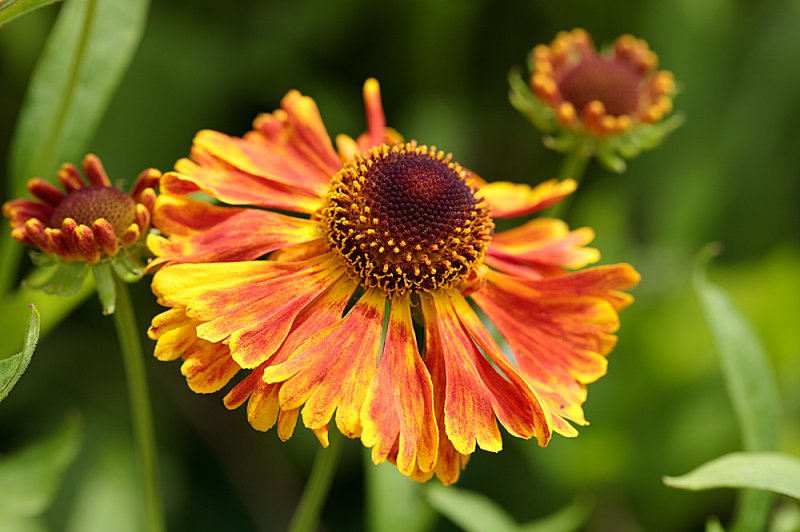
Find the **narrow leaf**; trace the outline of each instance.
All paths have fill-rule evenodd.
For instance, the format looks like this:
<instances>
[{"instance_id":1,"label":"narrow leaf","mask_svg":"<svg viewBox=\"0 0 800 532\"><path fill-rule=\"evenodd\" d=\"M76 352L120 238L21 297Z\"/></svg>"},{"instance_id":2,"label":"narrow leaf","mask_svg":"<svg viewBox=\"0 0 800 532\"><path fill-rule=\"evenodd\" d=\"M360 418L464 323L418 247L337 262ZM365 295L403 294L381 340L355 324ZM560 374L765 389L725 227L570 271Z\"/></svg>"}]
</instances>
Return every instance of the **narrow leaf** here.
<instances>
[{"instance_id":1,"label":"narrow leaf","mask_svg":"<svg viewBox=\"0 0 800 532\"><path fill-rule=\"evenodd\" d=\"M26 180L35 176L51 179L62 162L79 160L84 153L109 102L142 36L149 0L71 0L64 4L31 80L11 147L11 198L24 194Z\"/></svg>"},{"instance_id":2,"label":"narrow leaf","mask_svg":"<svg viewBox=\"0 0 800 532\"><path fill-rule=\"evenodd\" d=\"M696 491L717 488L746 488L766 490L800 499L800 459L781 453L731 453L711 461L685 475L677 477L664 477L665 484L673 487Z\"/></svg>"},{"instance_id":3,"label":"narrow leaf","mask_svg":"<svg viewBox=\"0 0 800 532\"><path fill-rule=\"evenodd\" d=\"M521 527L522 532L571 532L581 529L590 515L591 508L591 504L582 498L578 498L563 508L551 515L533 522L527 523Z\"/></svg>"},{"instance_id":4,"label":"narrow leaf","mask_svg":"<svg viewBox=\"0 0 800 532\"><path fill-rule=\"evenodd\" d=\"M77 418L71 418L66 421L54 435L3 458L0 463L0 522L10 521L21 518L39 515L49 507L57 492L67 468L74 460L79 450L81 438L81 427Z\"/></svg>"},{"instance_id":5,"label":"narrow leaf","mask_svg":"<svg viewBox=\"0 0 800 532\"><path fill-rule=\"evenodd\" d=\"M22 352L2 360L0 360L0 401L2 401L10 392L29 365L39 337L40 323L39 313L34 305L30 305L31 311L28 321Z\"/></svg>"},{"instance_id":6,"label":"narrow leaf","mask_svg":"<svg viewBox=\"0 0 800 532\"><path fill-rule=\"evenodd\" d=\"M426 490L430 504L443 515L467 532L509 532L521 530L519 525L501 508L486 496L458 488L433 485Z\"/></svg>"},{"instance_id":7,"label":"narrow leaf","mask_svg":"<svg viewBox=\"0 0 800 532\"><path fill-rule=\"evenodd\" d=\"M0 27L1 27L16 18L37 9L56 2L60 0L8 0L4 1L0 1Z\"/></svg>"},{"instance_id":8,"label":"narrow leaf","mask_svg":"<svg viewBox=\"0 0 800 532\"><path fill-rule=\"evenodd\" d=\"M749 324L736 309L722 289L706 280L702 258L694 273L694 286L700 300L703 312L711 330L720 358L720 362L730 397L740 424L744 451L768 451L777 449L781 408L777 384L764 349ZM705 252L707 257L714 251L709 249Z\"/></svg>"}]
</instances>

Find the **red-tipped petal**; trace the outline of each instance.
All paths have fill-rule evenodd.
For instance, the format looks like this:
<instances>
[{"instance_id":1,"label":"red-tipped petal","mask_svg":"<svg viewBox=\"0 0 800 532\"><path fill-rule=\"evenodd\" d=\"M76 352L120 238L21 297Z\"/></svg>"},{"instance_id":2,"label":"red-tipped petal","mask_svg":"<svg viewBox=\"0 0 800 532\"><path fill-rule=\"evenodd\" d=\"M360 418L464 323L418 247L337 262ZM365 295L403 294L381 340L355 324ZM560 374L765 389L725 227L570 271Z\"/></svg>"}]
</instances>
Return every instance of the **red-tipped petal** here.
<instances>
[{"instance_id":1,"label":"red-tipped petal","mask_svg":"<svg viewBox=\"0 0 800 532\"><path fill-rule=\"evenodd\" d=\"M76 166L70 163L65 163L60 168L57 174L57 179L68 192L72 192L80 189L84 187L84 182L79 170Z\"/></svg>"},{"instance_id":2,"label":"red-tipped petal","mask_svg":"<svg viewBox=\"0 0 800 532\"><path fill-rule=\"evenodd\" d=\"M116 256L119 251L119 241L110 222L104 218L99 218L93 223L92 228L97 243L105 254L111 257Z\"/></svg>"}]
</instances>

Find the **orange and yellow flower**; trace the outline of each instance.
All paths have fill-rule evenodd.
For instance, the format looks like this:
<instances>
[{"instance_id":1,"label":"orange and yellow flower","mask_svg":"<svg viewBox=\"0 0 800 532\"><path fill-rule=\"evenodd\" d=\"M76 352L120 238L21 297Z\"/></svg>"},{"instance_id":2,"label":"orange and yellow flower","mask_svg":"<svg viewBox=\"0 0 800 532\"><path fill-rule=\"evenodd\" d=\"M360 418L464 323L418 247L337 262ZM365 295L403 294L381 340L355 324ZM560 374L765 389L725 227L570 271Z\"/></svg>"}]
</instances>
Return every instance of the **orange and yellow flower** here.
<instances>
[{"instance_id":1,"label":"orange and yellow flower","mask_svg":"<svg viewBox=\"0 0 800 532\"><path fill-rule=\"evenodd\" d=\"M340 134L333 145L313 99L290 91L277 111L256 117L253 130L241 138L204 130L195 137L191 154L162 178L153 221L163 235L150 235L147 243L155 255L153 290L167 310L154 318L150 330L158 360L184 359L181 368L191 389L200 393L218 392L242 369L250 372L230 389L223 402L231 410L247 403L248 421L259 431L276 426L280 439L290 438L299 416L326 446L330 420L348 437L361 439L376 463L389 460L405 475L421 481L436 475L445 483L454 483L476 446L496 453L503 446L498 421L511 435L548 444L552 430L571 437L577 433L571 423L586 424L582 410L587 384L603 376L619 323L617 312L632 301L623 291L636 285L639 276L627 263L577 270L600 259L597 251L586 246L594 236L590 228L571 230L559 220L540 217L509 231L494 234L494 219L532 214L557 202L575 190L575 181L549 181L533 187L505 182L487 183L439 149L408 142L386 125L377 81L370 79L363 85L368 130L356 139ZM484 325L488 317L510 348L507 353ZM189 196L201 191L224 205L212 205Z\"/></svg>"},{"instance_id":2,"label":"orange and yellow flower","mask_svg":"<svg viewBox=\"0 0 800 532\"><path fill-rule=\"evenodd\" d=\"M83 160L84 178L78 168L70 163L63 164L56 176L64 191L41 178L33 178L27 184L27 188L38 200L15 199L3 204L3 215L9 219L14 239L39 251L33 258L39 265L56 267L53 275L40 286L47 291L65 295L78 291L89 269L95 273L106 313L113 312L113 288L110 284L112 269L126 281L140 278L144 270L142 255L145 237L148 232L156 197L155 191L162 173L149 168L139 175L129 195L113 186L99 158L91 153Z\"/></svg>"},{"instance_id":3,"label":"orange and yellow flower","mask_svg":"<svg viewBox=\"0 0 800 532\"><path fill-rule=\"evenodd\" d=\"M531 51L529 65L531 73L527 83L513 75L510 79L512 104L545 132L558 135L548 139L548 145L560 151L572 151L577 143L592 140L594 150L605 164L616 171L625 167L619 156L632 157L642 150L652 148L683 121L679 114L666 120L672 112L676 83L671 71L657 70L658 58L645 41L630 35L620 35L609 49L598 52L589 34L580 28L557 35L550 45L539 44Z\"/></svg>"}]
</instances>

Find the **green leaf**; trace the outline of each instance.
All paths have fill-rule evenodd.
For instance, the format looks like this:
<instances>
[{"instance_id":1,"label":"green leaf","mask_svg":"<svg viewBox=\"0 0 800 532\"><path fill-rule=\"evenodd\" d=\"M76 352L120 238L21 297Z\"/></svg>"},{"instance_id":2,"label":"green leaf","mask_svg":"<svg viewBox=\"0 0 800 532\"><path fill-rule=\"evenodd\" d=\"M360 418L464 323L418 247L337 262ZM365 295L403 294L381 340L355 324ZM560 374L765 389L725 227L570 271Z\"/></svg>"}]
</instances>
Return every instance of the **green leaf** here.
<instances>
[{"instance_id":1,"label":"green leaf","mask_svg":"<svg viewBox=\"0 0 800 532\"><path fill-rule=\"evenodd\" d=\"M116 287L111 266L107 263L101 263L92 268L95 280L99 298L100 299L104 315L108 315L113 314L116 306Z\"/></svg>"},{"instance_id":2,"label":"green leaf","mask_svg":"<svg viewBox=\"0 0 800 532\"><path fill-rule=\"evenodd\" d=\"M8 0L4 1L0 1L0 28L12 20L18 17L37 9L56 2L60 0Z\"/></svg>"},{"instance_id":3,"label":"green leaf","mask_svg":"<svg viewBox=\"0 0 800 532\"><path fill-rule=\"evenodd\" d=\"M396 467L386 464L374 465L370 457L370 452L365 452L365 463L368 530L375 532L424 532L431 529L436 515L423 497L423 490L420 484L410 480L397 471Z\"/></svg>"},{"instance_id":4,"label":"green leaf","mask_svg":"<svg viewBox=\"0 0 800 532\"><path fill-rule=\"evenodd\" d=\"M777 384L764 349L749 324L740 314L722 289L706 280L704 266L717 251L716 247L708 246L701 254L694 272L693 281L706 320L709 325L720 357L720 361L728 392L739 422L744 450L752 452L776 450L778 444L781 407ZM737 531L765 528L773 496L768 493L743 492L738 502L735 522L730 529Z\"/></svg>"},{"instance_id":5,"label":"green leaf","mask_svg":"<svg viewBox=\"0 0 800 532\"><path fill-rule=\"evenodd\" d=\"M579 498L574 501L560 510L553 514L544 518L526 524L521 527L522 532L570 532L578 530L584 525L590 514L591 508L591 504L586 500Z\"/></svg>"},{"instance_id":6,"label":"green leaf","mask_svg":"<svg viewBox=\"0 0 800 532\"><path fill-rule=\"evenodd\" d=\"M718 518L712 517L707 520L706 525L705 532L725 532L725 530Z\"/></svg>"},{"instance_id":7,"label":"green leaf","mask_svg":"<svg viewBox=\"0 0 800 532\"><path fill-rule=\"evenodd\" d=\"M25 190L25 181L34 176L53 178L61 162L79 160L83 155L110 100L125 71L140 40L144 27L149 0L71 0L64 4L33 74L17 126L10 151L12 197L21 196Z\"/></svg>"},{"instance_id":8,"label":"green leaf","mask_svg":"<svg viewBox=\"0 0 800 532\"><path fill-rule=\"evenodd\" d=\"M717 488L745 488L766 490L800 499L800 460L787 454L765 452L753 453L730 453L707 463L685 475L677 477L664 477L664 483L673 487L696 491Z\"/></svg>"},{"instance_id":9,"label":"green leaf","mask_svg":"<svg viewBox=\"0 0 800 532\"><path fill-rule=\"evenodd\" d=\"M69 418L58 430L55 434L42 441L33 444L13 454L3 457L0 463L0 523L26 517L39 515L49 507L58 490L66 470L76 457L80 446L82 430L78 418Z\"/></svg>"},{"instance_id":10,"label":"green leaf","mask_svg":"<svg viewBox=\"0 0 800 532\"><path fill-rule=\"evenodd\" d=\"M22 352L2 360L0 360L0 401L2 401L10 392L29 365L39 337L40 325L39 313L34 305L30 305L31 311L24 340L23 348Z\"/></svg>"},{"instance_id":11,"label":"green leaf","mask_svg":"<svg viewBox=\"0 0 800 532\"><path fill-rule=\"evenodd\" d=\"M700 300L703 312L711 330L720 358L720 362L730 397L737 415L742 435L744 451L769 451L777 448L781 411L781 407L777 384L764 349L749 324L740 314L722 289L706 280L703 265L714 251L711 247L704 251L705 261L702 256L694 272L694 286Z\"/></svg>"},{"instance_id":12,"label":"green leaf","mask_svg":"<svg viewBox=\"0 0 800 532\"><path fill-rule=\"evenodd\" d=\"M521 530L519 525L502 509L486 496L459 488L434 485L426 490L429 502L439 512L467 532L509 532Z\"/></svg>"}]
</instances>

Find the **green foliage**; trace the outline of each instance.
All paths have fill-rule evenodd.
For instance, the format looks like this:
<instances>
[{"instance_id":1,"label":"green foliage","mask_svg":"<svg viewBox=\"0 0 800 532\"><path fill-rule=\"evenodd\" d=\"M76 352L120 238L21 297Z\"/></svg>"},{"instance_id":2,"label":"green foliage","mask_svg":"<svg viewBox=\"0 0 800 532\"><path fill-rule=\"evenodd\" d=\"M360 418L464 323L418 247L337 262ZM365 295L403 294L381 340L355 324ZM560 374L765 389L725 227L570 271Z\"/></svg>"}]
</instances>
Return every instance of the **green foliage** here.
<instances>
[{"instance_id":1,"label":"green foliage","mask_svg":"<svg viewBox=\"0 0 800 532\"><path fill-rule=\"evenodd\" d=\"M731 453L711 461L684 475L676 477L665 477L663 482L673 487L695 491L718 488L745 488L766 490L800 499L800 459L781 453L753 453Z\"/></svg>"},{"instance_id":2,"label":"green foliage","mask_svg":"<svg viewBox=\"0 0 800 532\"><path fill-rule=\"evenodd\" d=\"M31 304L31 310L24 340L22 352L7 358L0 360L0 401L6 398L29 365L39 337L40 323L39 313L35 306Z\"/></svg>"},{"instance_id":3,"label":"green foliage","mask_svg":"<svg viewBox=\"0 0 800 532\"><path fill-rule=\"evenodd\" d=\"M424 491L420 484L410 481L389 464L374 465L369 457L369 453L365 453L366 458L365 463L367 508L367 529L376 532L424 532L431 529L435 516L434 512L423 496Z\"/></svg>"},{"instance_id":4,"label":"green foliage","mask_svg":"<svg viewBox=\"0 0 800 532\"><path fill-rule=\"evenodd\" d=\"M5 457L0 460L0 522L32 517L40 515L50 506L61 484L65 471L74 460L80 447L82 436L81 426L77 418L69 418L52 436Z\"/></svg>"},{"instance_id":5,"label":"green foliage","mask_svg":"<svg viewBox=\"0 0 800 532\"><path fill-rule=\"evenodd\" d=\"M61 0L6 0L0 2L0 28L12 20L16 18L32 11L56 2Z\"/></svg>"},{"instance_id":6,"label":"green foliage","mask_svg":"<svg viewBox=\"0 0 800 532\"><path fill-rule=\"evenodd\" d=\"M521 526L491 499L481 494L458 488L433 485L425 489L430 505L467 532L567 532L578 530L585 522L589 514L589 507L585 502L576 501L551 516Z\"/></svg>"}]
</instances>

